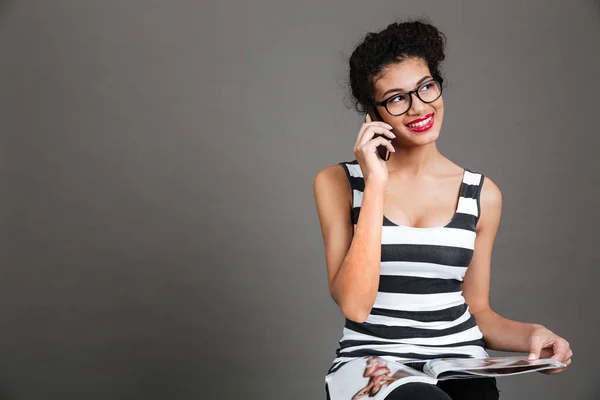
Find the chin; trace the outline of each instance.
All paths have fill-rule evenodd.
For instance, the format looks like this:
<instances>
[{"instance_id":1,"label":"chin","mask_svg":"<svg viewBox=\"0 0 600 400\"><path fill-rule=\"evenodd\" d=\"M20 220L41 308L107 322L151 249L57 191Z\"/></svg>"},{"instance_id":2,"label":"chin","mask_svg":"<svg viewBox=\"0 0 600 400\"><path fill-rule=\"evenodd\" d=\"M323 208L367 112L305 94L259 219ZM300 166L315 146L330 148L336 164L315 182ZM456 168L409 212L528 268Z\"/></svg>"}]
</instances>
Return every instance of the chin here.
<instances>
[{"instance_id":1,"label":"chin","mask_svg":"<svg viewBox=\"0 0 600 400\"><path fill-rule=\"evenodd\" d=\"M437 133L436 135L431 134L433 135L429 135L426 137L418 138L421 139L417 141L416 145L421 145L421 146L436 142L438 138L438 137Z\"/></svg>"},{"instance_id":2,"label":"chin","mask_svg":"<svg viewBox=\"0 0 600 400\"><path fill-rule=\"evenodd\" d=\"M425 133L417 134L412 132L408 132L405 136L407 142L417 146L424 145L434 142L438 139L439 135L439 130L433 130L433 129Z\"/></svg>"},{"instance_id":3,"label":"chin","mask_svg":"<svg viewBox=\"0 0 600 400\"><path fill-rule=\"evenodd\" d=\"M427 134L420 137L417 137L418 140L419 138L421 142L425 142L428 143L436 141L439 137L439 131L437 130L430 132Z\"/></svg>"}]
</instances>

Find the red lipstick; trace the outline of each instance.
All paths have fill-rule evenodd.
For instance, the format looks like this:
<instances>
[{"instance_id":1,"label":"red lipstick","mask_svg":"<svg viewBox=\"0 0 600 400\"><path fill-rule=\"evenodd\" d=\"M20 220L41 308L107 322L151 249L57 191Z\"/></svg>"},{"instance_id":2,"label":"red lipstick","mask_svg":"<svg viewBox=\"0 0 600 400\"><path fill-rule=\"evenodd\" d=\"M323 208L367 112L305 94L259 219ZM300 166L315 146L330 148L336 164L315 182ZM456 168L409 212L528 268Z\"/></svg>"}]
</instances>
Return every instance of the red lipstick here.
<instances>
[{"instance_id":1,"label":"red lipstick","mask_svg":"<svg viewBox=\"0 0 600 400\"><path fill-rule=\"evenodd\" d=\"M428 130L433 126L434 122L433 113L430 113L422 117L411 121L406 125L411 131L419 133L424 132ZM418 123L420 125L414 125ZM424 121L428 121L424 123Z\"/></svg>"}]
</instances>

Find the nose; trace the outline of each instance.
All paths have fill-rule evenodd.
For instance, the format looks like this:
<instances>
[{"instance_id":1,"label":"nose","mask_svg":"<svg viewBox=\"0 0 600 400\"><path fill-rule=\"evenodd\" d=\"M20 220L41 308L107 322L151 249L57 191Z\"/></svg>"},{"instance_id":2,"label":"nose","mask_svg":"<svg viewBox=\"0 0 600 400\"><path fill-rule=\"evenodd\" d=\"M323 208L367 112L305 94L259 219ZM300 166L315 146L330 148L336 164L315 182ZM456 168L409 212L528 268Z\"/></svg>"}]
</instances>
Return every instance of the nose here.
<instances>
[{"instance_id":1,"label":"nose","mask_svg":"<svg viewBox=\"0 0 600 400\"><path fill-rule=\"evenodd\" d=\"M427 108L427 104L422 101L418 98L415 93L411 93L411 106L409 110L409 114L415 115L419 115L423 113Z\"/></svg>"}]
</instances>

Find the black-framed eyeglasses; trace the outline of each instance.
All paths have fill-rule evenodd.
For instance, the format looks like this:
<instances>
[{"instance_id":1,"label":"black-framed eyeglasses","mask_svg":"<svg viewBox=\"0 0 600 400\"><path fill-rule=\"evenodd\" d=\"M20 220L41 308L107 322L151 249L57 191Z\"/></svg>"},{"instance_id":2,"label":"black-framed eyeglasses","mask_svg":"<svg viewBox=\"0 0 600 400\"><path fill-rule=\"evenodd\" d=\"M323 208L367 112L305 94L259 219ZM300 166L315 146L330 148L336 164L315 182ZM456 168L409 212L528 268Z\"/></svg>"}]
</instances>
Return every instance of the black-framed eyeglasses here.
<instances>
[{"instance_id":1,"label":"black-framed eyeglasses","mask_svg":"<svg viewBox=\"0 0 600 400\"><path fill-rule=\"evenodd\" d=\"M440 77L436 77L422 83L416 88L408 92L402 92L396 93L386 99L379 102L375 102L376 105L385 107L388 113L393 116L398 116L407 112L412 107L412 94L414 93L423 103L432 103L440 97L442 93L442 85L443 79Z\"/></svg>"}]
</instances>

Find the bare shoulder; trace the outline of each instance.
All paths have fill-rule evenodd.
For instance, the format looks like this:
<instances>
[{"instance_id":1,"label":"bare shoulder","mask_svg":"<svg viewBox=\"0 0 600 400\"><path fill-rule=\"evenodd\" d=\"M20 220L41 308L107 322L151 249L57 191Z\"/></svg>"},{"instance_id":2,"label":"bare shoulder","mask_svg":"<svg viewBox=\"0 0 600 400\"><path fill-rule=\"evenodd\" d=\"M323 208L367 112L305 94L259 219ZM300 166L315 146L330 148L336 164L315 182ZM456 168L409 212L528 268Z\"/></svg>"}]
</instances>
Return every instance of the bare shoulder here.
<instances>
[{"instance_id":1,"label":"bare shoulder","mask_svg":"<svg viewBox=\"0 0 600 400\"><path fill-rule=\"evenodd\" d=\"M341 265L351 245L353 234L353 225L350 216L352 205L352 193L345 169L342 165L338 164L321 169L316 175L313 184L314 195L318 217L325 247L326 262L330 292L334 276Z\"/></svg>"},{"instance_id":2,"label":"bare shoulder","mask_svg":"<svg viewBox=\"0 0 600 400\"><path fill-rule=\"evenodd\" d=\"M492 179L485 175L480 194L480 204L481 212L480 221L477 227L478 230L485 229L489 227L495 231L498 227L502 210L502 193L499 187Z\"/></svg>"},{"instance_id":3,"label":"bare shoulder","mask_svg":"<svg viewBox=\"0 0 600 400\"><path fill-rule=\"evenodd\" d=\"M336 177L336 176L340 176L345 175L345 171L343 170L343 166L339 164L335 164L326 167L317 172L314 181L320 180L321 181L326 180L326 181Z\"/></svg>"},{"instance_id":4,"label":"bare shoulder","mask_svg":"<svg viewBox=\"0 0 600 400\"><path fill-rule=\"evenodd\" d=\"M321 198L325 198L329 199L336 198L349 199L351 198L351 194L349 190L349 183L343 166L339 164L335 164L319 170L313 179L313 190L316 199Z\"/></svg>"},{"instance_id":5,"label":"bare shoulder","mask_svg":"<svg viewBox=\"0 0 600 400\"><path fill-rule=\"evenodd\" d=\"M497 185L492 179L485 175L482 186L481 190L480 199L482 207L491 208L495 208L501 206L502 202L502 193L500 189Z\"/></svg>"}]
</instances>

